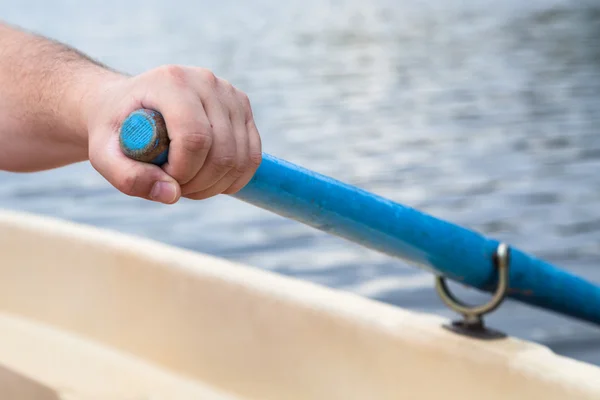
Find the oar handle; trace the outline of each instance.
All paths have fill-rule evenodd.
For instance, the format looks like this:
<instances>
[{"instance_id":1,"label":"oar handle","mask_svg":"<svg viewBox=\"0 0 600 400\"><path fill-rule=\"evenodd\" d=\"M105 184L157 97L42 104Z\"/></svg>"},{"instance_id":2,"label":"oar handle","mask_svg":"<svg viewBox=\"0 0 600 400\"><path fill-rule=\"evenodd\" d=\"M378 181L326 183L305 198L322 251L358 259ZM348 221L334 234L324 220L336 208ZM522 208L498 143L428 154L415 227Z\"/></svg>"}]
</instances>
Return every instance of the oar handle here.
<instances>
[{"instance_id":1,"label":"oar handle","mask_svg":"<svg viewBox=\"0 0 600 400\"><path fill-rule=\"evenodd\" d=\"M133 112L126 118L121 127L120 134L120 146L124 154L130 158L138 161L162 165L167 161L169 144L170 142L165 121L161 114L157 111L146 109L140 109Z\"/></svg>"},{"instance_id":2,"label":"oar handle","mask_svg":"<svg viewBox=\"0 0 600 400\"><path fill-rule=\"evenodd\" d=\"M263 153L263 161L250 182L233 197L280 215L300 222L333 235L339 236L366 247L426 268L439 275L484 291L493 291L499 281L494 259L499 242L468 229L434 217L355 187ZM600 287L577 276L511 247L508 296L532 305L600 324ZM130 158L159 165L167 161L169 141L165 122L159 112L151 110L137 110L128 116L122 125L120 139L122 151Z\"/></svg>"}]
</instances>

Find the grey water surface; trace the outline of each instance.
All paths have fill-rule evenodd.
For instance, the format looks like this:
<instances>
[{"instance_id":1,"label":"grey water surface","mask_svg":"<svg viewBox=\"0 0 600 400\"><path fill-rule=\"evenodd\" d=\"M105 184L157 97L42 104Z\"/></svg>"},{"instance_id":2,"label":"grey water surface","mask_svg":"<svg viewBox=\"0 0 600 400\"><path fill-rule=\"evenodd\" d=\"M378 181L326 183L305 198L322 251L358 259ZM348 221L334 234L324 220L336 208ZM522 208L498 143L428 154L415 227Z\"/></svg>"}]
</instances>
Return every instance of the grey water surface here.
<instances>
[{"instance_id":1,"label":"grey water surface","mask_svg":"<svg viewBox=\"0 0 600 400\"><path fill-rule=\"evenodd\" d=\"M135 74L169 62L208 67L249 94L262 137L264 151L507 242L600 284L600 4L593 1L541 0L438 0L291 0L285 1L251 0L193 1L123 0L0 0L2 19L71 44L116 69ZM55 170L31 174L0 173L0 206L68 219L139 235L355 293L414 310L452 316L436 296L430 273L222 195L204 202L182 201L174 206L163 206L118 194L87 162ZM560 354L600 365L600 328L509 301L489 318L489 324L507 333L547 345ZM484 302L489 296L452 286L469 302Z\"/></svg>"}]
</instances>

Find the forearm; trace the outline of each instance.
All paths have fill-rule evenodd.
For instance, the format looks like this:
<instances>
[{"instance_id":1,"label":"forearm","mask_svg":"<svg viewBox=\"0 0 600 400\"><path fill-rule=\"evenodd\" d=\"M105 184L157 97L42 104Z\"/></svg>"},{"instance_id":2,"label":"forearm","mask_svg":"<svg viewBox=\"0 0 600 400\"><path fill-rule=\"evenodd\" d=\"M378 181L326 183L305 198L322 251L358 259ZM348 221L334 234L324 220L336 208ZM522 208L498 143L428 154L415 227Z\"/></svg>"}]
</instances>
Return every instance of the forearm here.
<instances>
[{"instance_id":1,"label":"forearm","mask_svg":"<svg viewBox=\"0 0 600 400\"><path fill-rule=\"evenodd\" d=\"M33 171L53 168L88 159L87 117L94 97L103 87L122 76L108 69L68 46L53 41L0 23L0 170L19 171Z\"/></svg>"}]
</instances>

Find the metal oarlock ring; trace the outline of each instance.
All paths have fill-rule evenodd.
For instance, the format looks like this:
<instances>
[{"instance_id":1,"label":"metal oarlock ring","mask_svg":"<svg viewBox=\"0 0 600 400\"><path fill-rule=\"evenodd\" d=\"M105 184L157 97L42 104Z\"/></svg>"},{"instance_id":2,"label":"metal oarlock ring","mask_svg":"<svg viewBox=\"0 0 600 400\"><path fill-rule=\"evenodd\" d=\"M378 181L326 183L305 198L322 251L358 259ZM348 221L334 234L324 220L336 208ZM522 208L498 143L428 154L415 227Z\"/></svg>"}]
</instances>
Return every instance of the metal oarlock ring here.
<instances>
[{"instance_id":1,"label":"metal oarlock ring","mask_svg":"<svg viewBox=\"0 0 600 400\"><path fill-rule=\"evenodd\" d=\"M454 328L458 328L472 333L485 331L482 317L487 314L493 311L502 303L506 296L509 280L509 246L501 242L497 248L494 261L498 274L497 286L493 296L488 303L478 306L470 306L460 301L452 294L447 285L444 277L440 276L436 276L435 281L436 290L442 301L450 308L463 316L463 320L453 323Z\"/></svg>"}]
</instances>

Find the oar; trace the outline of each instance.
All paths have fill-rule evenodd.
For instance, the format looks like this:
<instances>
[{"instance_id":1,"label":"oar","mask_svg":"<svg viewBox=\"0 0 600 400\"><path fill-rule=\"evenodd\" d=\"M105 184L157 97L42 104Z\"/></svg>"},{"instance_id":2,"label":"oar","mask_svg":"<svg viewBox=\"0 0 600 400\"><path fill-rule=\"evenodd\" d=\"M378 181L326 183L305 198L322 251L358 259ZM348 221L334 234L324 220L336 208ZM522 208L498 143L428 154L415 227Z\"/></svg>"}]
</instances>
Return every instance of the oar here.
<instances>
[{"instance_id":1,"label":"oar","mask_svg":"<svg viewBox=\"0 0 600 400\"><path fill-rule=\"evenodd\" d=\"M485 292L493 292L498 284L498 272L495 256L501 243L476 232L440 219L358 188L314 172L264 153L263 161L250 182L233 197L315 228L420 266L436 274ZM506 295L518 301L600 325L600 287L573 274L532 256L514 247L510 247L508 287ZM124 121L120 134L121 149L129 158L144 162L151 162L160 165L166 161L169 142L164 121L160 113L150 110L136 110Z\"/></svg>"}]
</instances>

